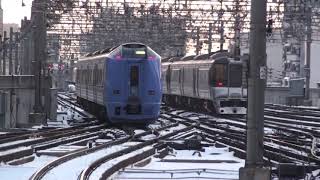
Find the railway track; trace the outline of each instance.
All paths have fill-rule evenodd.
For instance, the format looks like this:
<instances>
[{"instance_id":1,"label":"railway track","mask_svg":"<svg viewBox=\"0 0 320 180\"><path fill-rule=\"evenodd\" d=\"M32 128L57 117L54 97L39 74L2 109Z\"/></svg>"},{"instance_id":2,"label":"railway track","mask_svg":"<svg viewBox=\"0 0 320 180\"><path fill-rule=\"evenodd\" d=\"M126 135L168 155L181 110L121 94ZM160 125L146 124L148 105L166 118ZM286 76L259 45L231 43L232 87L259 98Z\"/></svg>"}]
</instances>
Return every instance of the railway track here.
<instances>
[{"instance_id":1,"label":"railway track","mask_svg":"<svg viewBox=\"0 0 320 180\"><path fill-rule=\"evenodd\" d=\"M137 130L130 128L120 128L124 134L109 141L103 141L91 146L85 146L89 142L93 142L98 140L107 133L111 133L110 127L98 124L88 127L78 126L62 129L53 129L42 132L42 131L35 132L32 137L28 134L18 133L11 136L3 137L0 136L0 159L4 162L12 161L12 159L5 159L11 156L24 157L36 152L65 144L82 145L83 148L67 153L37 170L30 179L55 179L61 170L78 163L85 162L79 167L68 174L60 173L59 178L66 179L108 179L121 169L151 157L156 156L167 150L170 146L169 141L185 140L200 136L202 140L210 144L214 144L228 147L238 157L245 159L246 155L246 122L245 118L228 116L221 117L175 109L164 106L160 117L156 125L151 125L147 128L142 130ZM297 164L302 166L309 172L317 168L320 163L319 152L320 142L320 123L318 118L317 111L309 111L302 110L304 115L294 112L299 110L281 109L281 110L268 107L266 111L265 122L265 126L266 134L264 138L264 162L272 167L276 167L284 163ZM11 154L6 157L1 156L3 152L18 149L23 146L29 147L27 151L23 149L23 153ZM60 100L64 106L76 106L75 100L64 101L65 97ZM30 138L27 142L21 137Z\"/></svg>"},{"instance_id":2,"label":"railway track","mask_svg":"<svg viewBox=\"0 0 320 180\"><path fill-rule=\"evenodd\" d=\"M144 132L132 135L107 143L102 144L97 146L93 148L88 148L81 151L64 156L50 163L43 167L34 174L30 179L49 179L53 176L57 176L56 172L60 171L59 167L67 167L71 164L84 161L89 162L88 157L94 156L95 158L90 160L90 163L84 165L82 173L78 174L80 179L88 179L95 169L107 161L113 159L113 160L122 156L122 155L137 151L142 151L138 149L145 148L149 150L147 152L143 151L143 155L148 154L156 150L153 146L158 144L160 140L167 139L176 135L180 133L187 133L197 125L193 124L188 126L184 126L172 120L173 124L166 125L162 127L156 129L152 129ZM74 173L70 175L63 174L63 179L66 177L73 179L77 179L78 178L73 176L78 173Z\"/></svg>"},{"instance_id":3,"label":"railway track","mask_svg":"<svg viewBox=\"0 0 320 180\"><path fill-rule=\"evenodd\" d=\"M314 152L314 140L316 139L312 133L313 132L306 132L305 129L300 129L296 126L288 125L284 123L280 124L271 120L265 120L265 127L271 128L279 131L286 132L289 134L298 134L305 137L302 139L292 139L274 135L265 137L265 142L264 148L266 152L265 157L265 162L272 162L272 166L282 163L293 163L306 164L311 167L316 168L315 165L320 163L320 159ZM203 131L207 133L206 136L211 138L224 144L230 146L232 150L238 151L237 153L241 158L245 158L245 144L246 140L244 135L246 126L245 125L245 120L240 118L221 119L217 120L217 118L208 116L205 118L198 118L198 120L203 126L198 127ZM199 117L199 114L195 114L193 118L191 113L187 113L187 115L182 115L187 111L178 111L174 110L174 115L178 118L187 118L184 120L197 119L194 117ZM212 134L218 134L217 136L213 136ZM216 119L217 121L213 120Z\"/></svg>"}]
</instances>

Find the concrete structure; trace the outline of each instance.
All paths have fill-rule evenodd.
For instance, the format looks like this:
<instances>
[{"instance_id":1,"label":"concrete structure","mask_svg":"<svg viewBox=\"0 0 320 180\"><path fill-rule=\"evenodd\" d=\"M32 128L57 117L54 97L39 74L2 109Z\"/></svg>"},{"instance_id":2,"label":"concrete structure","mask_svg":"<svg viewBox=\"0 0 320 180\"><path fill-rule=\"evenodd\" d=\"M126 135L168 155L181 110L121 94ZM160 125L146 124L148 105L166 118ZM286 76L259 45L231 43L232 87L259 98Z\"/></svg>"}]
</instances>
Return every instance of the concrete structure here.
<instances>
[{"instance_id":1,"label":"concrete structure","mask_svg":"<svg viewBox=\"0 0 320 180\"><path fill-rule=\"evenodd\" d=\"M24 75L28 75L32 74L32 62L34 59L34 51L32 51L34 47L34 42L32 41L33 37L33 34L31 33L27 33L20 43L20 57L19 59L21 60L20 65L20 74ZM28 30L29 25L32 22L25 17L22 21L21 24L21 32L23 33Z\"/></svg>"},{"instance_id":2,"label":"concrete structure","mask_svg":"<svg viewBox=\"0 0 320 180\"><path fill-rule=\"evenodd\" d=\"M319 107L320 109L320 88L310 88L310 98L312 101L312 106Z\"/></svg>"},{"instance_id":3,"label":"concrete structure","mask_svg":"<svg viewBox=\"0 0 320 180\"><path fill-rule=\"evenodd\" d=\"M250 20L251 24L250 35L249 65L248 84L248 105L246 139L247 139L246 148L246 157L245 166L239 170L239 180L269 180L271 177L271 169L266 167L263 159L264 149L263 143L264 141L264 99L267 76L266 51L266 26L267 2L255 0L251 2L251 7L250 9L251 13Z\"/></svg>"},{"instance_id":4,"label":"concrete structure","mask_svg":"<svg viewBox=\"0 0 320 180\"><path fill-rule=\"evenodd\" d=\"M276 104L291 105L295 106L302 105L304 97L302 96L292 96L290 92L292 90L288 87L267 87L265 93L265 103L270 104ZM319 107L320 109L320 88L311 88L310 91L310 98L312 101L312 106Z\"/></svg>"},{"instance_id":5,"label":"concrete structure","mask_svg":"<svg viewBox=\"0 0 320 180\"><path fill-rule=\"evenodd\" d=\"M48 93L47 91L49 99L42 100L50 103L45 103L45 115L34 113L35 85L34 76L30 75L25 75L23 76L0 76L0 128L8 128L25 127L29 127L34 125L45 124L46 120L49 119L55 120L56 118L57 103L56 98L57 93L55 89L51 89ZM51 83L50 79L44 78L41 84L47 87L41 87L44 89L48 89L47 86Z\"/></svg>"},{"instance_id":6,"label":"concrete structure","mask_svg":"<svg viewBox=\"0 0 320 180\"><path fill-rule=\"evenodd\" d=\"M1 104L0 117L0 128L7 128L24 127L28 124L29 114L32 110L33 106L34 87L34 83L33 76L0 76L0 85L1 93L0 100Z\"/></svg>"},{"instance_id":7,"label":"concrete structure","mask_svg":"<svg viewBox=\"0 0 320 180\"><path fill-rule=\"evenodd\" d=\"M290 90L289 87L267 87L265 93L265 103L270 104L287 104L289 94Z\"/></svg>"}]
</instances>

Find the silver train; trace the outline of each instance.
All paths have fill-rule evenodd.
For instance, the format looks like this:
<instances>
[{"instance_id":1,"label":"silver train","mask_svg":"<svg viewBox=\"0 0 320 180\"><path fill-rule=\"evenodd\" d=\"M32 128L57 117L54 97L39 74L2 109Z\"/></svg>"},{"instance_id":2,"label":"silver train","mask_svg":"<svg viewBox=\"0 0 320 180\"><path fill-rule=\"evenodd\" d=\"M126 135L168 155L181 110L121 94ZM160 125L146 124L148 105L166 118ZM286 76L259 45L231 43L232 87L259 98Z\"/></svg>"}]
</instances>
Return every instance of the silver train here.
<instances>
[{"instance_id":1,"label":"silver train","mask_svg":"<svg viewBox=\"0 0 320 180\"><path fill-rule=\"evenodd\" d=\"M228 52L222 51L216 53L193 56L189 56L181 58L176 58L164 59L162 65L162 79L163 101L168 104L203 109L203 108L211 112L218 114L237 114L242 115L247 113L247 89L242 86L243 72L243 63L232 58Z\"/></svg>"}]
</instances>

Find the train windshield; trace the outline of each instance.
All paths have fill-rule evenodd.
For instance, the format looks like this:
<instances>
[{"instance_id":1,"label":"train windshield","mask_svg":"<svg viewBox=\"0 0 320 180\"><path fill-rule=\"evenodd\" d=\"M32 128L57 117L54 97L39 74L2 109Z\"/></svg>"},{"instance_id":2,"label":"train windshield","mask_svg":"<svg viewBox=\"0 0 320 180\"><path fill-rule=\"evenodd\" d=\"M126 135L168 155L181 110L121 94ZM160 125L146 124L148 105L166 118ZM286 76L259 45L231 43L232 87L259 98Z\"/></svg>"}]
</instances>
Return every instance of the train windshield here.
<instances>
[{"instance_id":1,"label":"train windshield","mask_svg":"<svg viewBox=\"0 0 320 180\"><path fill-rule=\"evenodd\" d=\"M231 77L229 81L229 86L232 87L241 87L242 85L242 65L240 64L230 64L229 68L230 72L230 77Z\"/></svg>"},{"instance_id":2,"label":"train windshield","mask_svg":"<svg viewBox=\"0 0 320 180\"><path fill-rule=\"evenodd\" d=\"M214 67L212 81L213 79L213 86L221 87L226 86L228 85L228 81L226 80L228 80L227 76L228 78L227 68L227 64L215 64Z\"/></svg>"},{"instance_id":3,"label":"train windshield","mask_svg":"<svg viewBox=\"0 0 320 180\"><path fill-rule=\"evenodd\" d=\"M147 49L144 45L136 44L126 44L128 45L123 45L122 50L122 57L125 58L143 58L143 59L147 58Z\"/></svg>"}]
</instances>

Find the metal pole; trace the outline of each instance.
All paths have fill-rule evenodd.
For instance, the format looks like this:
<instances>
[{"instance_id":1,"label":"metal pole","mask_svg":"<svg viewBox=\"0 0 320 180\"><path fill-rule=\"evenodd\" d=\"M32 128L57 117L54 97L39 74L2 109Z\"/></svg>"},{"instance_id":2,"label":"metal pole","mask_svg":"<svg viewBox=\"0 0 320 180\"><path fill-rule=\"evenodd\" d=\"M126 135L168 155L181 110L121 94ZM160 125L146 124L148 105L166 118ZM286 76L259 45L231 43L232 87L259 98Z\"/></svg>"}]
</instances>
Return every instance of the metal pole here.
<instances>
[{"instance_id":1,"label":"metal pole","mask_svg":"<svg viewBox=\"0 0 320 180\"><path fill-rule=\"evenodd\" d=\"M266 12L266 0L251 0L251 22L250 45L250 60L248 92L249 92L248 101L247 142L247 147L246 166L263 166L263 132L264 110L264 94L266 79Z\"/></svg>"},{"instance_id":2,"label":"metal pole","mask_svg":"<svg viewBox=\"0 0 320 180\"><path fill-rule=\"evenodd\" d=\"M12 60L13 50L13 29L14 28L10 27L10 33L9 38L10 36L9 43L9 75L12 75L13 73L13 64Z\"/></svg>"},{"instance_id":3,"label":"metal pole","mask_svg":"<svg viewBox=\"0 0 320 180\"><path fill-rule=\"evenodd\" d=\"M234 44L235 42L234 49L234 57L239 57L240 55L240 14L239 16L240 10L239 11L240 7L240 3L239 0L237 0L236 3L236 13L234 29L235 34L234 39Z\"/></svg>"},{"instance_id":4,"label":"metal pole","mask_svg":"<svg viewBox=\"0 0 320 180\"><path fill-rule=\"evenodd\" d=\"M17 41L19 37L19 33L17 31L15 34L15 55L14 68L15 66L14 71L14 73L16 74L20 73L18 71L19 63L20 65L19 58L19 46L18 41Z\"/></svg>"},{"instance_id":5,"label":"metal pole","mask_svg":"<svg viewBox=\"0 0 320 180\"><path fill-rule=\"evenodd\" d=\"M263 144L264 128L263 130L264 122L264 93L266 82L267 71L266 64L266 10L267 0L252 0L251 3L250 37L250 64L248 82L248 104L247 127L247 146L245 167L240 169L240 180L265 180L270 178L270 170L263 168L263 150L264 152Z\"/></svg>"},{"instance_id":6,"label":"metal pole","mask_svg":"<svg viewBox=\"0 0 320 180\"><path fill-rule=\"evenodd\" d=\"M197 27L197 35L196 39L197 37L196 42L196 55L199 55L200 51L200 27Z\"/></svg>"},{"instance_id":7,"label":"metal pole","mask_svg":"<svg viewBox=\"0 0 320 180\"><path fill-rule=\"evenodd\" d=\"M305 99L308 100L310 99L310 69L311 51L311 45L312 37L311 20L311 14L312 10L311 7L308 7L307 16L307 20L306 33L307 37L306 44L305 63L305 68L304 66L306 79L305 95Z\"/></svg>"},{"instance_id":8,"label":"metal pole","mask_svg":"<svg viewBox=\"0 0 320 180\"><path fill-rule=\"evenodd\" d=\"M3 68L2 68L2 61L3 61L3 59L2 56L0 55L0 74L2 74ZM0 45L3 46L4 43L3 44L2 33L0 33ZM0 100L0 101L2 101ZM1 5L1 4L0 4ZM1 98L1 97L0 97ZM1 102L0 103L1 103Z\"/></svg>"},{"instance_id":9,"label":"metal pole","mask_svg":"<svg viewBox=\"0 0 320 180\"><path fill-rule=\"evenodd\" d=\"M209 23L209 30L208 45L208 54L210 54L212 49L212 23Z\"/></svg>"},{"instance_id":10,"label":"metal pole","mask_svg":"<svg viewBox=\"0 0 320 180\"><path fill-rule=\"evenodd\" d=\"M34 64L35 70L34 72L36 84L35 97L35 102L34 111L38 113L40 113L44 111L43 107L41 99L42 99L44 93L43 93L41 89L42 87L41 83L42 75L42 65L46 58L46 29L45 8L46 4L45 1L39 0L34 0L32 5L31 22L34 21L35 23L33 27L34 27L33 33L34 49Z\"/></svg>"},{"instance_id":11,"label":"metal pole","mask_svg":"<svg viewBox=\"0 0 320 180\"><path fill-rule=\"evenodd\" d=\"M6 56L7 51L7 47L6 43L7 37L7 33L8 32L4 31L3 46L3 55L2 53L3 57L3 63L2 61L3 65L3 68L2 66L3 70L3 75L6 75L6 58L7 54Z\"/></svg>"},{"instance_id":12,"label":"metal pole","mask_svg":"<svg viewBox=\"0 0 320 180\"><path fill-rule=\"evenodd\" d=\"M220 32L220 51L224 50L223 49L224 39L224 23L225 22L221 21Z\"/></svg>"}]
</instances>

